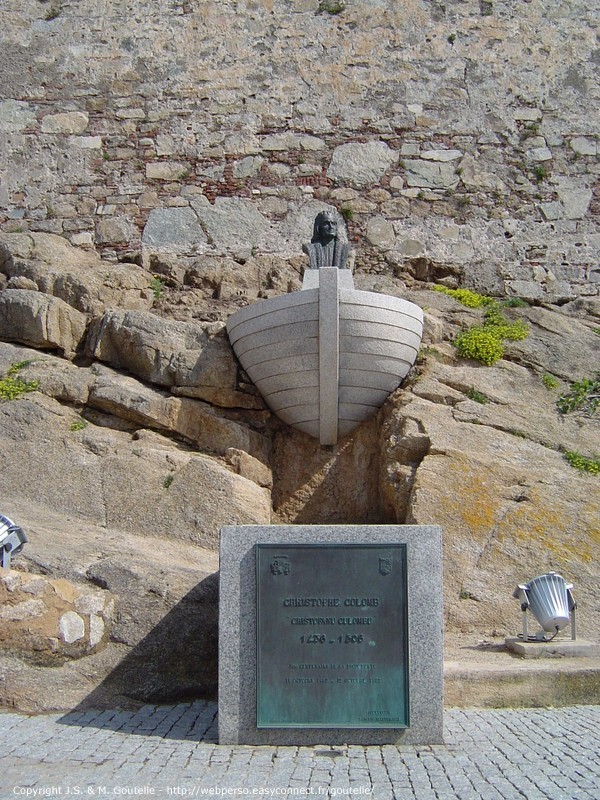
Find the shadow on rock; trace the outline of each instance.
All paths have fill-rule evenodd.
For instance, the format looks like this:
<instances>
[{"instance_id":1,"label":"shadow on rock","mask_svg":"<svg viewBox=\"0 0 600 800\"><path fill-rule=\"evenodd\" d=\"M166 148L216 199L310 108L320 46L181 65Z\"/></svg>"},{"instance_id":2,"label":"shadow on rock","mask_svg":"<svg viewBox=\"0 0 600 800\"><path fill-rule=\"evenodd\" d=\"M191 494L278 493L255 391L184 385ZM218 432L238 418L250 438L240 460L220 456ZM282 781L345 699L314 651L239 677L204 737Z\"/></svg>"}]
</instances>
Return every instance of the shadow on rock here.
<instances>
[{"instance_id":1,"label":"shadow on rock","mask_svg":"<svg viewBox=\"0 0 600 800\"><path fill-rule=\"evenodd\" d=\"M379 430L377 417L362 424L359 429L334 446L321 447L317 440L290 428L278 430L274 438L272 458L273 478L273 507L278 521L283 523L306 524L384 524L392 521L385 518L381 509L379 479Z\"/></svg>"},{"instance_id":2,"label":"shadow on rock","mask_svg":"<svg viewBox=\"0 0 600 800\"><path fill-rule=\"evenodd\" d=\"M216 698L217 688L218 609L218 573L206 577L182 598L130 651L94 690L60 721L65 724L98 726L119 729L132 729L127 721L140 728L140 716L149 712L148 706L165 705L192 704L208 708L208 716L212 721L215 711L209 711L215 703L205 703ZM113 709L99 713L103 709Z\"/></svg>"}]
</instances>

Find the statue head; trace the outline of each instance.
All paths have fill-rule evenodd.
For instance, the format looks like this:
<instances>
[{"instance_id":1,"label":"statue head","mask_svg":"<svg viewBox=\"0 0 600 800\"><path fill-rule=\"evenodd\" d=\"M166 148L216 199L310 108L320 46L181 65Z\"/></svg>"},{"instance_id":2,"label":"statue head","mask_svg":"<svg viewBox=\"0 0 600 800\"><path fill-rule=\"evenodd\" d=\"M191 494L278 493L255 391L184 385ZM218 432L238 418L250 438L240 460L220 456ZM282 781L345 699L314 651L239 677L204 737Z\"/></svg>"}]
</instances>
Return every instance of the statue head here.
<instances>
[{"instance_id":1,"label":"statue head","mask_svg":"<svg viewBox=\"0 0 600 800\"><path fill-rule=\"evenodd\" d=\"M311 242L314 243L319 242L325 244L336 238L338 234L337 227L338 223L335 214L331 211L321 211L316 217L314 222L313 235Z\"/></svg>"}]
</instances>

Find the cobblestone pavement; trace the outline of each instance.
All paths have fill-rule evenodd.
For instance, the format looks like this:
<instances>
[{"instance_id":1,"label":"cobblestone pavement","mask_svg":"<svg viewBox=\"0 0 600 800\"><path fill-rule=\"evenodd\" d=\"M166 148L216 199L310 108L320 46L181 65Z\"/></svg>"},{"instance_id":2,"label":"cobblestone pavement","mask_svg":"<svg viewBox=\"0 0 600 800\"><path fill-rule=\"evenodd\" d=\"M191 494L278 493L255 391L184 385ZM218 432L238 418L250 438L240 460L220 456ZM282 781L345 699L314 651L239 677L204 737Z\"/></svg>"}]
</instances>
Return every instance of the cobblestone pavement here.
<instances>
[{"instance_id":1,"label":"cobblestone pavement","mask_svg":"<svg viewBox=\"0 0 600 800\"><path fill-rule=\"evenodd\" d=\"M217 744L216 704L199 702L169 706L146 706L137 712L109 711L30 716L14 713L0 713L0 798L55 797L262 797L365 797L402 800L596 800L600 799L600 705L554 709L484 710L446 710L445 715L445 745L428 746L311 747L221 746Z\"/></svg>"}]
</instances>

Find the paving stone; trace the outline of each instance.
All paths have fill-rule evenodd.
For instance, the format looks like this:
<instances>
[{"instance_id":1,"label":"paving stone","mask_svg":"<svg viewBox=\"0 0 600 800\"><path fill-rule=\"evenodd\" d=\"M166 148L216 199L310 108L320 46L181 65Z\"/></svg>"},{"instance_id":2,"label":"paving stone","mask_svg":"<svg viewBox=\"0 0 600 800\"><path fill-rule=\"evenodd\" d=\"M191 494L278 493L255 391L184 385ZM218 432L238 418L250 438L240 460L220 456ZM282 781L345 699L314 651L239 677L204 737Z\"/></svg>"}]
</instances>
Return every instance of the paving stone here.
<instances>
[{"instance_id":1,"label":"paving stone","mask_svg":"<svg viewBox=\"0 0 600 800\"><path fill-rule=\"evenodd\" d=\"M138 712L107 712L29 717L12 713L0 713L0 730L5 734L0 764L7 798L22 794L18 788L41 789L50 786L75 787L87 797L87 787L106 786L109 797L114 787L154 787L156 796L168 797L167 787L178 787L200 797L200 789L295 789L299 792L309 787L340 793L371 789L374 800L514 800L515 796L533 800L596 800L600 795L600 766L596 760L600 744L600 707L580 706L572 709L501 711L446 711L446 744L433 747L353 747L331 749L331 757L323 754L329 747L288 747L218 746L204 740L190 741L186 732L195 728L202 712L214 716L215 710L210 704L163 707L146 707ZM178 738L173 738L174 720L181 731ZM171 730L167 738L156 734L157 730ZM332 755L342 749L341 757Z\"/></svg>"}]
</instances>

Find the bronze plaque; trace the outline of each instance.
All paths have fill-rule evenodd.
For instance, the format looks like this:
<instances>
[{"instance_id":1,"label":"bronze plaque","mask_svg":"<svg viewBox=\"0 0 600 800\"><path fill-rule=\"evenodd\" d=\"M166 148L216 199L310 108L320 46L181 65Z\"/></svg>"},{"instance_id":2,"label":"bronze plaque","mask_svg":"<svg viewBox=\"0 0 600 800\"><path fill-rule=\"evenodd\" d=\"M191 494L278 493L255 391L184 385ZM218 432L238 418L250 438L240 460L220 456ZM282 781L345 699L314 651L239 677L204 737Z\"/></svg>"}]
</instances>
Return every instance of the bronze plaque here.
<instances>
[{"instance_id":1,"label":"bronze plaque","mask_svg":"<svg viewBox=\"0 0 600 800\"><path fill-rule=\"evenodd\" d=\"M287 545L256 544L257 592L257 728L405 728L409 726L407 578L406 573L406 544L310 545Z\"/></svg>"}]
</instances>

